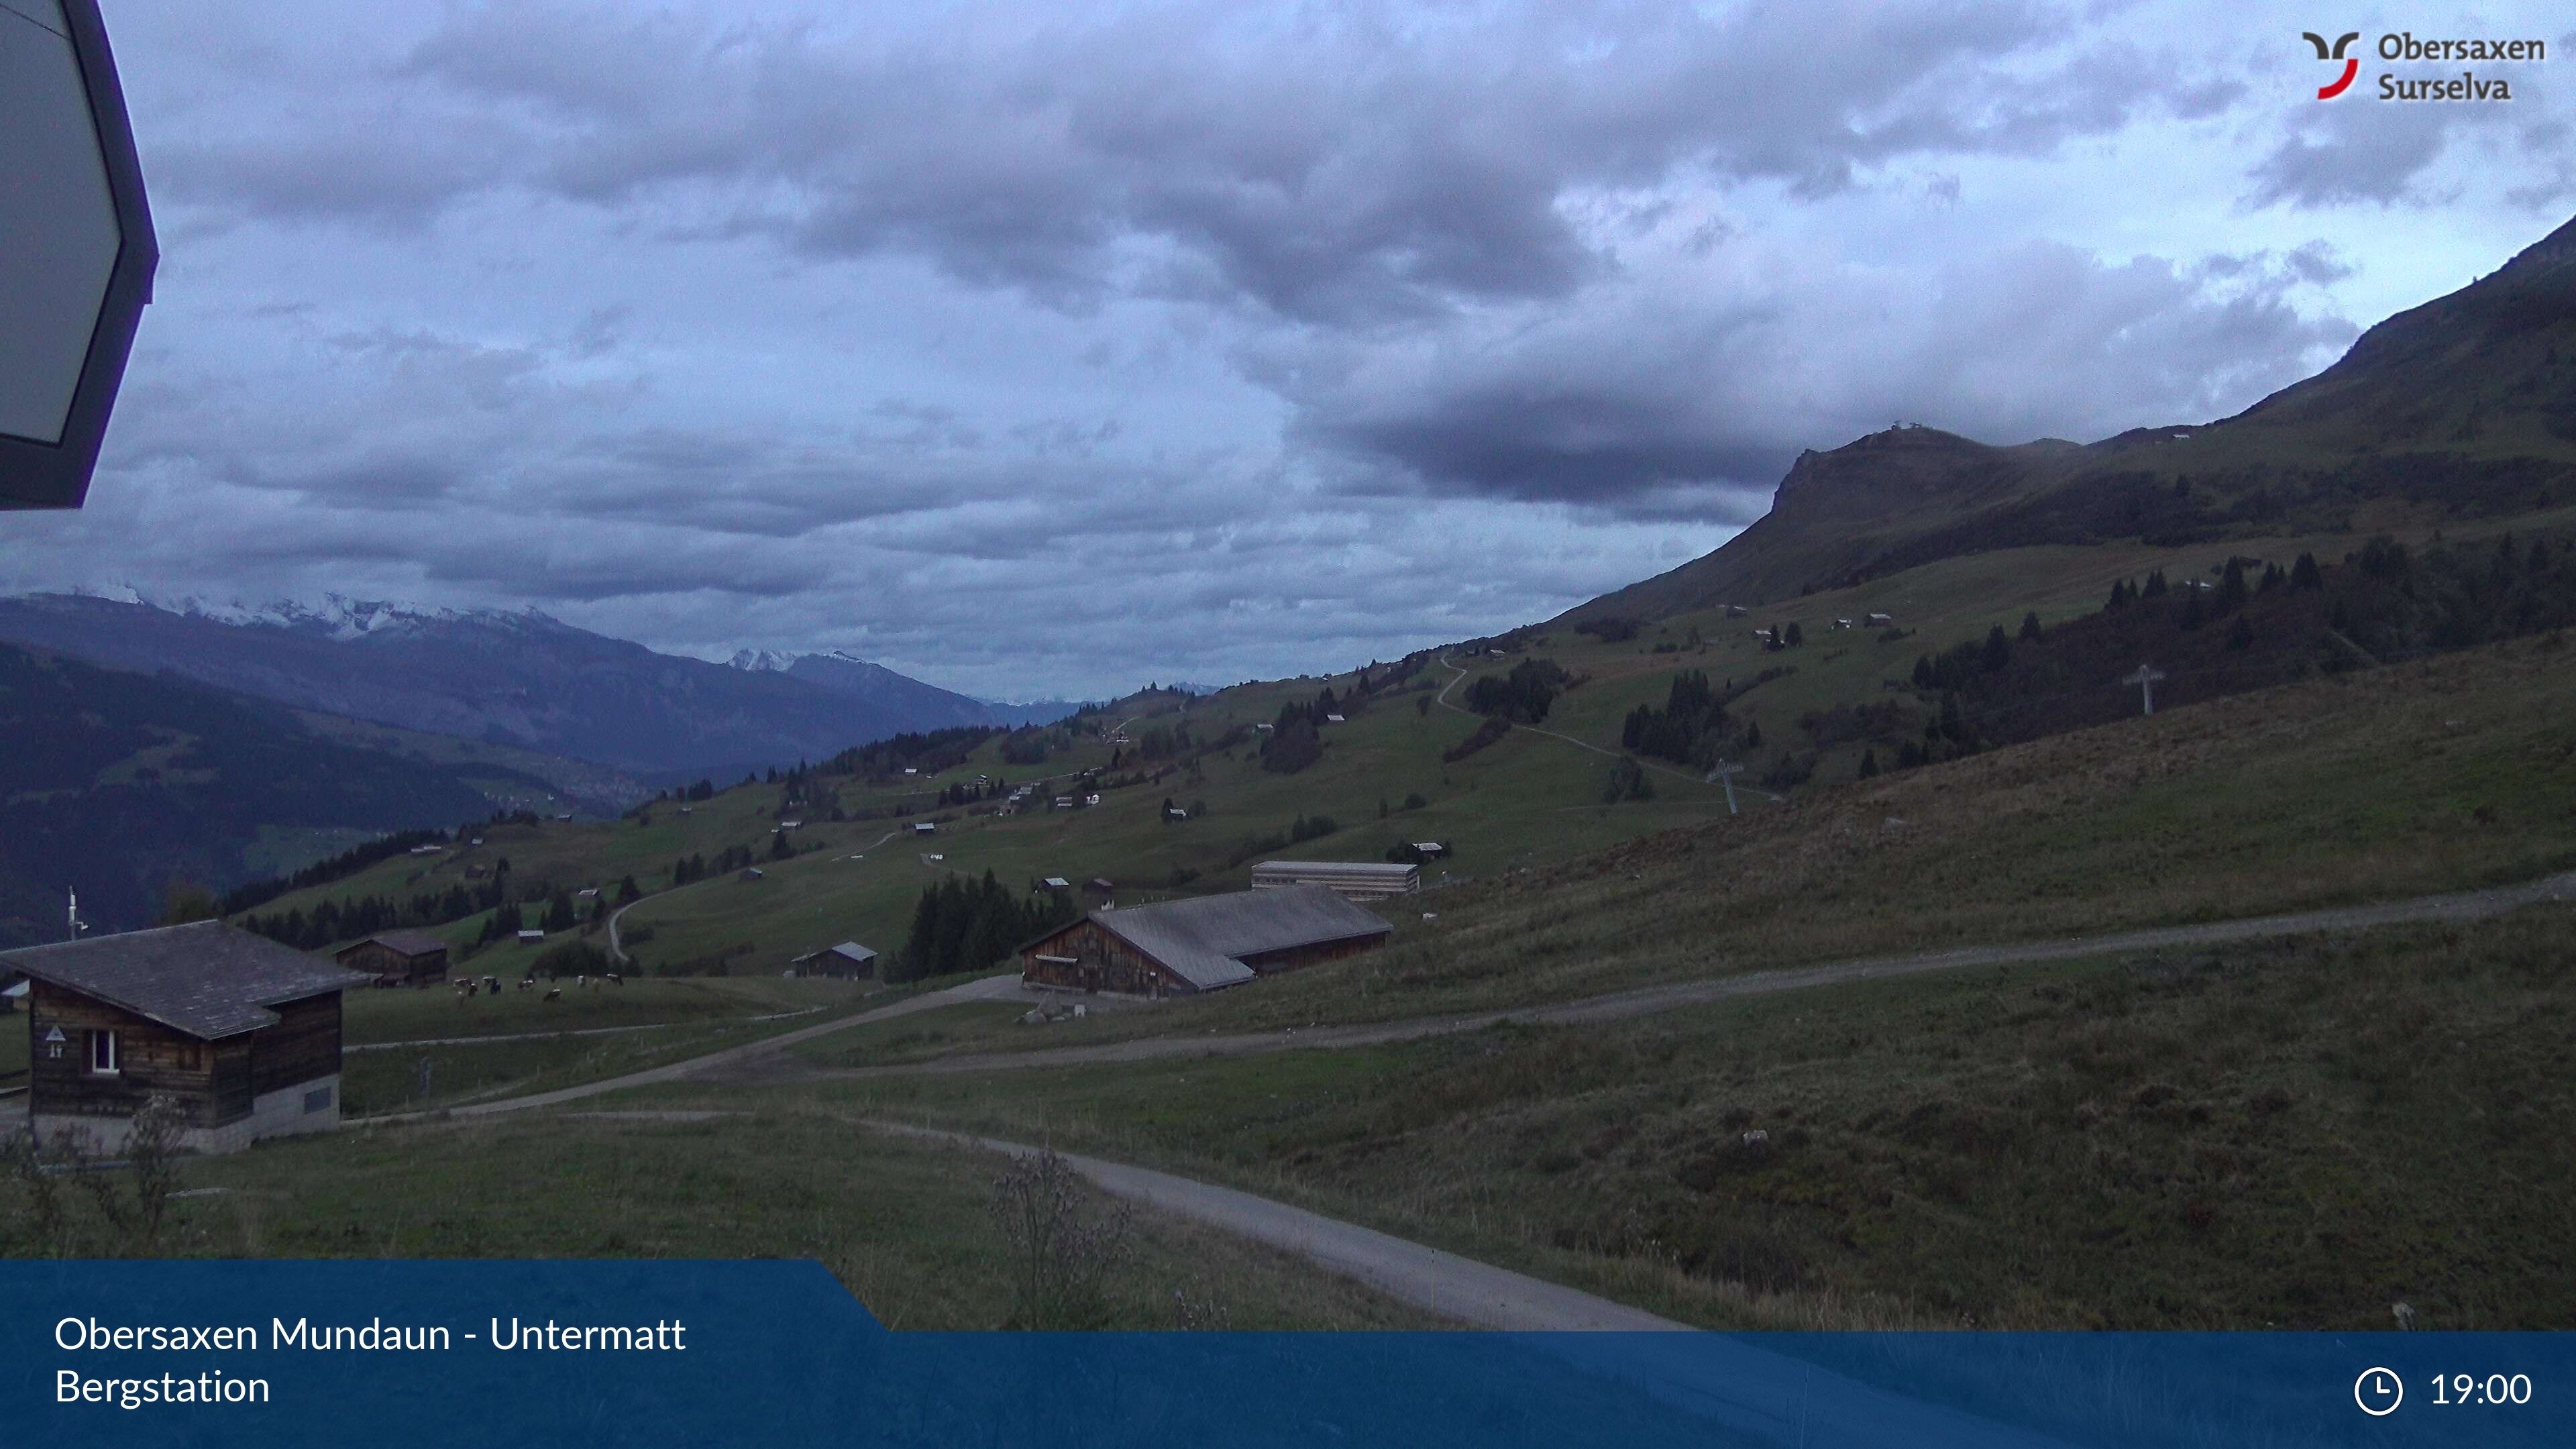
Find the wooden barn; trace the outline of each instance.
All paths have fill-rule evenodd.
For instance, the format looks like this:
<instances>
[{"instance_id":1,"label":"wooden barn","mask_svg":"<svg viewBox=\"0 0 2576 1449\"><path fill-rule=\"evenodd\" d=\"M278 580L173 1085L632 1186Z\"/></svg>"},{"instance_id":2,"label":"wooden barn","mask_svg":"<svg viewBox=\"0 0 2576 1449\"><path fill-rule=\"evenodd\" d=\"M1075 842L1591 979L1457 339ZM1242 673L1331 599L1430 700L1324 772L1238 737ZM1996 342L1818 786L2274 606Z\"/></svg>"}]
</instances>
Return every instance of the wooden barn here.
<instances>
[{"instance_id":1,"label":"wooden barn","mask_svg":"<svg viewBox=\"0 0 2576 1449\"><path fill-rule=\"evenodd\" d=\"M1153 997L1214 991L1273 974L1383 946L1393 929L1384 921L1327 888L1302 886L1192 898L1120 910L1099 910L1022 945L1023 981L1032 985Z\"/></svg>"},{"instance_id":2,"label":"wooden barn","mask_svg":"<svg viewBox=\"0 0 2576 1449\"><path fill-rule=\"evenodd\" d=\"M444 984L449 968L449 946L443 938L424 930L398 930L371 936L339 951L335 958L342 967L370 974L380 986Z\"/></svg>"},{"instance_id":3,"label":"wooden barn","mask_svg":"<svg viewBox=\"0 0 2576 1449\"><path fill-rule=\"evenodd\" d=\"M799 976L860 979L874 978L878 970L878 953L856 942L845 942L796 959L795 964Z\"/></svg>"},{"instance_id":4,"label":"wooden barn","mask_svg":"<svg viewBox=\"0 0 2576 1449\"><path fill-rule=\"evenodd\" d=\"M29 977L30 1125L40 1141L56 1133L83 1132L101 1152L122 1152L133 1115L151 1095L171 1095L182 1107L181 1147L204 1152L232 1152L261 1137L335 1129L341 1121L342 991L373 980L216 920L19 950L0 958L0 966Z\"/></svg>"}]
</instances>

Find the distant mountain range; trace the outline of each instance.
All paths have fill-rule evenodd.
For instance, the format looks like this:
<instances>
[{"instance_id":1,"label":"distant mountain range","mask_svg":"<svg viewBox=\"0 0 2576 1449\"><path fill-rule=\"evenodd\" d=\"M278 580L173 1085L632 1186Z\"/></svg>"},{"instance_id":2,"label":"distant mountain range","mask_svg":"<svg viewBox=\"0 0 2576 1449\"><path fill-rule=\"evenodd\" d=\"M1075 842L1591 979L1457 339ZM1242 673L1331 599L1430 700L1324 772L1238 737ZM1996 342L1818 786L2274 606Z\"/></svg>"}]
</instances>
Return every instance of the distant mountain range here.
<instances>
[{"instance_id":1,"label":"distant mountain range","mask_svg":"<svg viewBox=\"0 0 2576 1449\"><path fill-rule=\"evenodd\" d=\"M2566 224L2471 286L2379 322L2328 369L2220 422L2138 429L2087 445L2055 439L1995 447L1930 427L1905 427L1869 435L1833 451L1803 453L1779 485L1770 512L1713 553L1580 606L1567 617L1655 619L1720 604L1778 604L1807 590L1845 586L1948 557L2002 548L2136 539L2153 546L2180 546L2229 537L2346 529L2360 519L2410 511L2433 517L2518 513L2576 502L2576 222Z\"/></svg>"},{"instance_id":2,"label":"distant mountain range","mask_svg":"<svg viewBox=\"0 0 2576 1449\"><path fill-rule=\"evenodd\" d=\"M35 594L0 600L0 638L119 669L178 676L304 709L606 765L659 784L810 760L902 732L975 724L1012 725L1069 714L1071 704L995 705L943 690L847 655L738 655L735 667L669 655L574 627L539 612L437 609L332 596L317 604L212 604L196 599L157 600L124 589L113 593Z\"/></svg>"},{"instance_id":3,"label":"distant mountain range","mask_svg":"<svg viewBox=\"0 0 2576 1449\"><path fill-rule=\"evenodd\" d=\"M1011 703L980 700L944 691L843 651L797 654L748 649L737 652L728 663L738 670L781 674L832 692L896 711L909 711L924 722L907 728L925 729L951 725L1019 725L1053 723L1081 709L1081 702L1057 700Z\"/></svg>"},{"instance_id":4,"label":"distant mountain range","mask_svg":"<svg viewBox=\"0 0 2576 1449\"><path fill-rule=\"evenodd\" d=\"M59 937L67 888L79 890L84 916L104 931L147 925L167 883L184 879L217 890L302 864L393 829L462 825L501 808L572 809L575 803L510 759L423 759L401 740L354 741L339 723L191 681L94 666L75 659L0 644L0 781L0 948Z\"/></svg>"}]
</instances>

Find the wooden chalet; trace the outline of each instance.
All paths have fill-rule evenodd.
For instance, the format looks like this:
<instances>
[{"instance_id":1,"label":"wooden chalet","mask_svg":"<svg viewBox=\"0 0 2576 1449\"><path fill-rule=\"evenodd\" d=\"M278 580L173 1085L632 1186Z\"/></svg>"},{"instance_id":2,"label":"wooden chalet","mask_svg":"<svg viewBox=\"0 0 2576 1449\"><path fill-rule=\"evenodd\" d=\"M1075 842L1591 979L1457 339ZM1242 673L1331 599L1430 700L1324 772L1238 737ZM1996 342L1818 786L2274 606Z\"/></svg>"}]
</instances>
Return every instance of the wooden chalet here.
<instances>
[{"instance_id":1,"label":"wooden chalet","mask_svg":"<svg viewBox=\"0 0 2576 1449\"><path fill-rule=\"evenodd\" d=\"M422 986L445 983L449 967L449 946L444 939L429 931L400 930L373 935L338 951L335 958L342 967L371 974L378 986Z\"/></svg>"},{"instance_id":2,"label":"wooden chalet","mask_svg":"<svg viewBox=\"0 0 2576 1449\"><path fill-rule=\"evenodd\" d=\"M1019 947L1026 984L1153 997L1206 992L1382 946L1393 930L1386 922L1329 889L1307 886L1199 897L1119 910L1098 910Z\"/></svg>"},{"instance_id":3,"label":"wooden chalet","mask_svg":"<svg viewBox=\"0 0 2576 1449\"><path fill-rule=\"evenodd\" d=\"M373 980L217 920L19 950L0 957L0 969L23 972L31 983L28 1016L30 1051L29 1125L41 1142L56 1133L86 1133L101 1152L122 1152L134 1113L154 1094L175 1098L183 1109L179 1146L203 1152L231 1152L261 1137L335 1129L341 1121L342 991Z\"/></svg>"},{"instance_id":4,"label":"wooden chalet","mask_svg":"<svg viewBox=\"0 0 2576 1449\"><path fill-rule=\"evenodd\" d=\"M794 964L800 976L842 979L868 979L876 976L878 969L878 953L856 942L845 942L796 959Z\"/></svg>"}]
</instances>

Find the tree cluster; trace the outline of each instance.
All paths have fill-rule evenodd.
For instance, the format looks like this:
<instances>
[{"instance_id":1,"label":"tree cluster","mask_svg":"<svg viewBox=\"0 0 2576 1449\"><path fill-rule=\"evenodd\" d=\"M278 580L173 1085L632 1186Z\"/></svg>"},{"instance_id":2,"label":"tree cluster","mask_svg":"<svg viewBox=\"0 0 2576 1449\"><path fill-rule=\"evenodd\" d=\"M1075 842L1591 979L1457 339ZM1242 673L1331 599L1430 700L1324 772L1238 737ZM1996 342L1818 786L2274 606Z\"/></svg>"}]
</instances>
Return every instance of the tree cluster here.
<instances>
[{"instance_id":1,"label":"tree cluster","mask_svg":"<svg viewBox=\"0 0 2576 1449\"><path fill-rule=\"evenodd\" d=\"M1545 719L1555 697L1567 686L1567 673L1551 659L1523 659L1505 677L1483 676L1473 681L1464 694L1464 704L1473 711L1524 725L1536 725Z\"/></svg>"},{"instance_id":2,"label":"tree cluster","mask_svg":"<svg viewBox=\"0 0 2576 1449\"><path fill-rule=\"evenodd\" d=\"M978 881L952 875L924 891L917 904L909 937L888 971L889 981L909 981L987 967L1007 956L1020 943L1075 918L1073 903L1050 891L1023 896L1009 891L989 869Z\"/></svg>"}]
</instances>

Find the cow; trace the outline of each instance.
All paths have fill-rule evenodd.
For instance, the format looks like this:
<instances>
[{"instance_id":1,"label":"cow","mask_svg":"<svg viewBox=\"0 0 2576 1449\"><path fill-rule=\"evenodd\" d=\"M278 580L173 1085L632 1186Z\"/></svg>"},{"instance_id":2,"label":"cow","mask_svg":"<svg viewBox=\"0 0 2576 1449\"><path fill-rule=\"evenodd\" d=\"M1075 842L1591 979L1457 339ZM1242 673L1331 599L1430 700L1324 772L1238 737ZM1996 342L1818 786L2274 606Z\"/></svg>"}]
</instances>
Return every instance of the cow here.
<instances>
[{"instance_id":1,"label":"cow","mask_svg":"<svg viewBox=\"0 0 2576 1449\"><path fill-rule=\"evenodd\" d=\"M562 994L562 989L558 986L549 989L542 999L547 1002L556 1002L561 1000Z\"/></svg>"}]
</instances>

